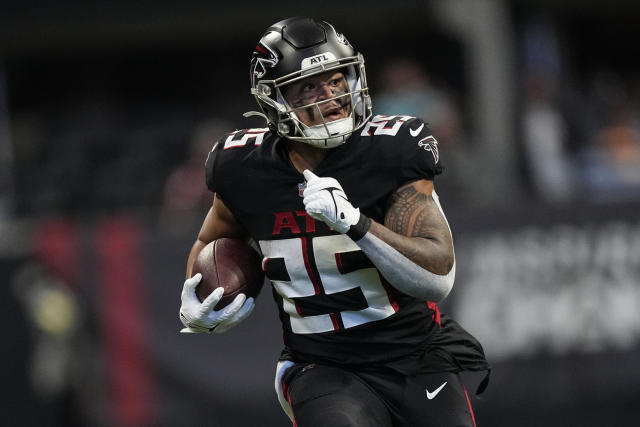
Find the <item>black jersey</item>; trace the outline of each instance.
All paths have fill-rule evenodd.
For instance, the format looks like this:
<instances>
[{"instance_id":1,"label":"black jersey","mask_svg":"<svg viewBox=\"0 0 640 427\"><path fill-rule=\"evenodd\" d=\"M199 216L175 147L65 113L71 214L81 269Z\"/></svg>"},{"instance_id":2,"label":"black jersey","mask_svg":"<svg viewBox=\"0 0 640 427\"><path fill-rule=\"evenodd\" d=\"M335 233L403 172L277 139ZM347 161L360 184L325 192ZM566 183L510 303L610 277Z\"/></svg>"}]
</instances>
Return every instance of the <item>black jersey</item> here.
<instances>
[{"instance_id":1,"label":"black jersey","mask_svg":"<svg viewBox=\"0 0 640 427\"><path fill-rule=\"evenodd\" d=\"M321 221L316 221L305 212L302 195L306 181L288 159L282 139L267 129L250 129L233 132L219 141L207 158L207 184L225 203L238 221L259 245L263 254L263 268L271 282L283 327L285 344L292 357L299 360L352 365L384 365L427 348L442 328L436 305L403 294L389 285L367 257L349 237L334 231ZM352 204L372 219L383 222L390 196L402 185L420 179L432 179L441 172L437 142L423 121L409 116L375 116L343 144L331 150L314 171L318 176L333 177L341 183ZM447 368L452 368L451 362L443 361Z\"/></svg>"}]
</instances>

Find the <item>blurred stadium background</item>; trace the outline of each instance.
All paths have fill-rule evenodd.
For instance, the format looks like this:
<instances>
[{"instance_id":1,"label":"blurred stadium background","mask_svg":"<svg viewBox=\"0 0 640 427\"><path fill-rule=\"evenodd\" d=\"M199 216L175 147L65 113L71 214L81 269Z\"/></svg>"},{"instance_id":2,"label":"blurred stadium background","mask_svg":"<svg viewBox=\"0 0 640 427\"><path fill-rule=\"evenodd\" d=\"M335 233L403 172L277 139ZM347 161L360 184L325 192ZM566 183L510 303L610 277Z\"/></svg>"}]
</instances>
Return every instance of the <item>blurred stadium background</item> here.
<instances>
[{"instance_id":1,"label":"blurred stadium background","mask_svg":"<svg viewBox=\"0 0 640 427\"><path fill-rule=\"evenodd\" d=\"M491 384L483 399L474 401L478 423L484 426L626 426L638 421L640 380L640 51L636 39L640 2L628 0L472 0L311 2L115 1L62 1L49 4L27 0L0 5L0 238L1 316L6 329L1 361L3 426L288 426L272 390L272 376L282 340L270 292L263 292L253 316L228 334L217 336L183 336L177 316L185 258L210 201L203 180L204 153L222 132L263 124L240 115L254 108L248 89L248 60L255 43L268 25L287 16L308 15L329 20L365 55L375 112L417 114L429 121L439 141L446 173L435 183L454 231L459 268L456 288L443 306L482 341L493 366Z\"/></svg>"}]
</instances>

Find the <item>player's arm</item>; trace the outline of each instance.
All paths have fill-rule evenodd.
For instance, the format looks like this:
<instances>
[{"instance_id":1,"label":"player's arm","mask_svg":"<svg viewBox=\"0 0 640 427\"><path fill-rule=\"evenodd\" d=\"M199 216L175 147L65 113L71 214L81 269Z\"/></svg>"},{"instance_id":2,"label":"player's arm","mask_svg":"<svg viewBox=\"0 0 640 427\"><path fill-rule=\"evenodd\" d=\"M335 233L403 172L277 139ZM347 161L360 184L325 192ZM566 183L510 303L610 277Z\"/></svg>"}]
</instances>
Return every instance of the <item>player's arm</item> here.
<instances>
[{"instance_id":1,"label":"player's arm","mask_svg":"<svg viewBox=\"0 0 640 427\"><path fill-rule=\"evenodd\" d=\"M454 263L454 257L453 242L450 230L434 191L433 180L419 180L401 187L393 195L384 220L384 226L372 220L369 232L391 246L417 265L435 274L444 275L450 272Z\"/></svg>"},{"instance_id":2,"label":"player's arm","mask_svg":"<svg viewBox=\"0 0 640 427\"><path fill-rule=\"evenodd\" d=\"M362 238L356 242L393 286L407 294L425 300L440 302L449 294L455 280L455 259L451 232L433 187L433 180L420 180L399 188L393 196L383 224L372 221L367 231L359 230L358 235L362 233Z\"/></svg>"},{"instance_id":3,"label":"player's arm","mask_svg":"<svg viewBox=\"0 0 640 427\"><path fill-rule=\"evenodd\" d=\"M304 204L309 215L326 223L334 229L351 237L369 258L389 283L406 294L425 300L439 302L445 298L452 288L455 275L455 263L452 240L449 228L430 180L419 180L398 189L395 193L385 219L385 225L379 224L364 215L350 203L340 184L333 178L315 176L311 171L304 171L307 184L304 194Z\"/></svg>"},{"instance_id":4,"label":"player's arm","mask_svg":"<svg viewBox=\"0 0 640 427\"><path fill-rule=\"evenodd\" d=\"M209 211L204 220L196 241L191 248L188 258L186 272L186 277L181 294L181 304L179 315L181 321L185 327L181 332L186 333L214 332L219 333L224 332L246 319L254 308L254 298L248 298L243 294L239 294L230 304L217 311L213 309L223 296L224 288L220 287L214 290L202 303L196 295L195 290L202 277L199 273L192 277L193 265L198 254L209 242L222 237L231 237L242 238L246 237L246 233L242 226L236 221L232 213L220 198L216 196Z\"/></svg>"},{"instance_id":5,"label":"player's arm","mask_svg":"<svg viewBox=\"0 0 640 427\"><path fill-rule=\"evenodd\" d=\"M221 199L215 194L212 205L207 214L204 220L196 240L192 247L188 257L186 269L186 278L191 278L193 265L198 254L206 245L212 241L223 237L246 238L246 232L242 226L236 221L233 214Z\"/></svg>"}]
</instances>

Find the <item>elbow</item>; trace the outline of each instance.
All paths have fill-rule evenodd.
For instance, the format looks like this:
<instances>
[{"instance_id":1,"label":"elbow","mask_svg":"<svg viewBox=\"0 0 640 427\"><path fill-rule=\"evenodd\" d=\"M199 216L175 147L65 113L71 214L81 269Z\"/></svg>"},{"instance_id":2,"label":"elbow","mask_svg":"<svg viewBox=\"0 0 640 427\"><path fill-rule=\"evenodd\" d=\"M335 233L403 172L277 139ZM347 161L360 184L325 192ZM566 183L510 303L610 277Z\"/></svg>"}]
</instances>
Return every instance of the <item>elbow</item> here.
<instances>
[{"instance_id":1,"label":"elbow","mask_svg":"<svg viewBox=\"0 0 640 427\"><path fill-rule=\"evenodd\" d=\"M443 261L443 267L444 273L442 274L448 274L454 270L455 266L455 257L453 253L453 251L445 256L445 258Z\"/></svg>"},{"instance_id":2,"label":"elbow","mask_svg":"<svg viewBox=\"0 0 640 427\"><path fill-rule=\"evenodd\" d=\"M448 274L452 271L455 276L455 254L452 245L446 245L442 250L441 260L439 269L442 271L438 274Z\"/></svg>"},{"instance_id":3,"label":"elbow","mask_svg":"<svg viewBox=\"0 0 640 427\"><path fill-rule=\"evenodd\" d=\"M419 238L415 240L419 245L414 252L407 254L407 257L419 266L437 275L447 275L454 268L455 262L455 257L453 247L450 243L433 240Z\"/></svg>"},{"instance_id":4,"label":"elbow","mask_svg":"<svg viewBox=\"0 0 640 427\"><path fill-rule=\"evenodd\" d=\"M387 277L387 279L393 286L409 295L422 300L440 303L449 295L453 287L455 279L456 265L454 260L452 265L445 274L438 274L414 265L413 268L409 268L399 271L404 271L407 276L401 275L397 277Z\"/></svg>"},{"instance_id":5,"label":"elbow","mask_svg":"<svg viewBox=\"0 0 640 427\"><path fill-rule=\"evenodd\" d=\"M436 303L440 303L446 299L450 293L453 287L455 279L455 263L450 272L443 281L442 285L439 290L437 297Z\"/></svg>"},{"instance_id":6,"label":"elbow","mask_svg":"<svg viewBox=\"0 0 640 427\"><path fill-rule=\"evenodd\" d=\"M435 289L435 298L431 300L437 303L439 303L446 299L450 293L453 287L455 281L455 277L456 269L455 259L452 259L451 264L449 268L447 273L439 276L438 285Z\"/></svg>"}]
</instances>

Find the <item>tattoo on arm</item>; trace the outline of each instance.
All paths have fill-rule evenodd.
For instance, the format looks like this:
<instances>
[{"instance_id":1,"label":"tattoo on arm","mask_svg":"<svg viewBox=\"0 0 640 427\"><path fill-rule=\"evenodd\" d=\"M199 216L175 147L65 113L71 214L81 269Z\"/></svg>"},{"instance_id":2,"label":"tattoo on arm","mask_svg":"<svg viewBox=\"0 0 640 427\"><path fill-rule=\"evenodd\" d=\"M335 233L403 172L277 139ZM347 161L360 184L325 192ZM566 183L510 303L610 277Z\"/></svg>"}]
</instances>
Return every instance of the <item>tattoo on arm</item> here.
<instances>
[{"instance_id":1,"label":"tattoo on arm","mask_svg":"<svg viewBox=\"0 0 640 427\"><path fill-rule=\"evenodd\" d=\"M448 228L432 196L419 192L412 186L408 186L398 191L392 196L389 209L385 218L385 226L391 230L399 234L410 237L421 237L429 239L441 238L448 234Z\"/></svg>"},{"instance_id":2,"label":"tattoo on arm","mask_svg":"<svg viewBox=\"0 0 640 427\"><path fill-rule=\"evenodd\" d=\"M395 193L392 197L384 221L384 227L378 224L372 225L371 232L417 264L436 274L445 274L449 272L453 264L453 245L449 229L445 219L432 196L419 191L412 185L408 185Z\"/></svg>"}]
</instances>

